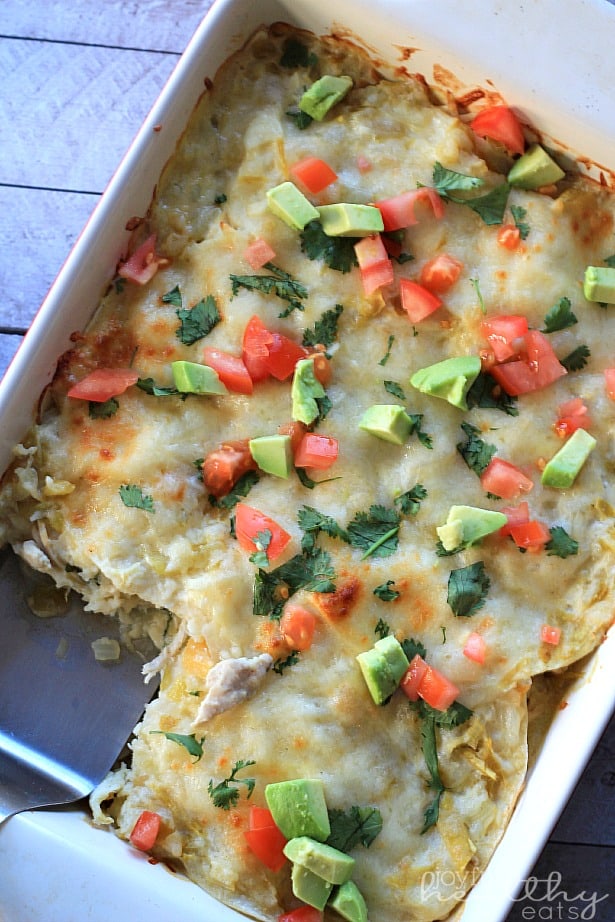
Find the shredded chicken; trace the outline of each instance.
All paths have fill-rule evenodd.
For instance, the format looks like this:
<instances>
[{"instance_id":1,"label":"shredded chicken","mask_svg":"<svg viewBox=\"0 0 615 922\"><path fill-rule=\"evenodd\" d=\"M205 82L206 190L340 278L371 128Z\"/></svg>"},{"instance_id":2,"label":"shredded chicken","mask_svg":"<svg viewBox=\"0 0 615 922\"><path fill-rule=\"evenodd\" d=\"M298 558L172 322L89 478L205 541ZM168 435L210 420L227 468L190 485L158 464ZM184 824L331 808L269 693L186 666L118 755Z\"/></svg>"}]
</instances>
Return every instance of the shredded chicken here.
<instances>
[{"instance_id":1,"label":"shredded chicken","mask_svg":"<svg viewBox=\"0 0 615 922\"><path fill-rule=\"evenodd\" d=\"M195 726L200 724L246 700L254 693L274 661L267 652L251 658L245 657L221 660L209 671L206 681L206 695L200 706L194 722Z\"/></svg>"},{"instance_id":2,"label":"shredded chicken","mask_svg":"<svg viewBox=\"0 0 615 922\"><path fill-rule=\"evenodd\" d=\"M187 632L185 624L182 622L173 638L154 659L147 663L142 668L142 673L145 677L145 683L147 684L153 676L160 672L163 668L179 651L186 640Z\"/></svg>"}]
</instances>

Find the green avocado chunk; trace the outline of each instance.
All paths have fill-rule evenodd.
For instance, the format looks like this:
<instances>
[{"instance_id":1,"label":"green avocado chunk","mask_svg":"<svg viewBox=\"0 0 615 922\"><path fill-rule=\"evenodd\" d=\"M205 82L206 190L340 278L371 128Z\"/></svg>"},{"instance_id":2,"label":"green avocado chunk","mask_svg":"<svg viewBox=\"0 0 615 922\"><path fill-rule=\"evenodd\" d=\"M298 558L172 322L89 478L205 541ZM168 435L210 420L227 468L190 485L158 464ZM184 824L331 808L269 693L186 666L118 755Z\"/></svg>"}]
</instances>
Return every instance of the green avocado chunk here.
<instances>
[{"instance_id":1,"label":"green avocado chunk","mask_svg":"<svg viewBox=\"0 0 615 922\"><path fill-rule=\"evenodd\" d=\"M342 884L350 879L354 870L355 862L354 858L335 848L306 836L289 839L283 850L285 855L293 864L300 865L331 884Z\"/></svg>"},{"instance_id":2,"label":"green avocado chunk","mask_svg":"<svg viewBox=\"0 0 615 922\"><path fill-rule=\"evenodd\" d=\"M325 396L325 389L315 376L313 358L299 360L295 366L291 389L292 411L291 410L292 419L309 425L320 415L317 400Z\"/></svg>"},{"instance_id":3,"label":"green avocado chunk","mask_svg":"<svg viewBox=\"0 0 615 922\"><path fill-rule=\"evenodd\" d=\"M384 225L381 212L377 207L363 204L339 203L320 206L318 212L324 234L332 237L341 236L361 237L370 236L383 231Z\"/></svg>"},{"instance_id":4,"label":"green avocado chunk","mask_svg":"<svg viewBox=\"0 0 615 922\"><path fill-rule=\"evenodd\" d=\"M374 649L383 657L391 671L396 684L400 682L408 668L409 664L408 660L400 643L393 635L388 635L375 642Z\"/></svg>"},{"instance_id":5,"label":"green avocado chunk","mask_svg":"<svg viewBox=\"0 0 615 922\"><path fill-rule=\"evenodd\" d=\"M301 901L321 911L326 904L333 889L333 884L324 879L300 864L294 864L291 873L291 883L293 894Z\"/></svg>"},{"instance_id":6,"label":"green avocado chunk","mask_svg":"<svg viewBox=\"0 0 615 922\"><path fill-rule=\"evenodd\" d=\"M317 121L322 121L330 109L343 99L353 85L353 79L348 76L342 76L324 75L307 89L302 96L298 107Z\"/></svg>"},{"instance_id":7,"label":"green avocado chunk","mask_svg":"<svg viewBox=\"0 0 615 922\"><path fill-rule=\"evenodd\" d=\"M228 395L228 390L220 380L216 371L209 366L182 360L172 362L171 366L175 387L182 393L189 393L209 395Z\"/></svg>"},{"instance_id":8,"label":"green avocado chunk","mask_svg":"<svg viewBox=\"0 0 615 922\"><path fill-rule=\"evenodd\" d=\"M452 551L460 547L467 547L477 542L486 536L498 530L507 523L508 519L505 513L464 505L452 505L449 511L446 524L435 529L446 551Z\"/></svg>"},{"instance_id":9,"label":"green avocado chunk","mask_svg":"<svg viewBox=\"0 0 615 922\"><path fill-rule=\"evenodd\" d=\"M596 445L596 440L585 430L581 428L576 430L546 465L542 473L541 482L544 486L552 487L558 489L566 489L571 487L590 454Z\"/></svg>"},{"instance_id":10,"label":"green avocado chunk","mask_svg":"<svg viewBox=\"0 0 615 922\"><path fill-rule=\"evenodd\" d=\"M269 210L295 230L302 230L310 221L318 219L319 215L318 211L292 182L286 181L268 190L266 194Z\"/></svg>"},{"instance_id":11,"label":"green avocado chunk","mask_svg":"<svg viewBox=\"0 0 615 922\"><path fill-rule=\"evenodd\" d=\"M350 880L340 886L329 903L329 906L345 919L349 922L367 922L368 919L367 908L364 898L354 881Z\"/></svg>"},{"instance_id":12,"label":"green avocado chunk","mask_svg":"<svg viewBox=\"0 0 615 922\"><path fill-rule=\"evenodd\" d=\"M466 395L481 371L481 362L479 357L469 355L450 358L418 370L411 377L410 384L421 392L447 400L451 405L467 411Z\"/></svg>"},{"instance_id":13,"label":"green avocado chunk","mask_svg":"<svg viewBox=\"0 0 615 922\"><path fill-rule=\"evenodd\" d=\"M408 667L409 663L401 646L394 636L389 635L380 640L370 649L359 654L356 658L371 696L377 705L384 704L397 688Z\"/></svg>"},{"instance_id":14,"label":"green avocado chunk","mask_svg":"<svg viewBox=\"0 0 615 922\"><path fill-rule=\"evenodd\" d=\"M565 173L544 149L539 144L533 144L527 150L514 164L508 174L508 182L513 186L528 190L534 190L555 183L564 177Z\"/></svg>"},{"instance_id":15,"label":"green avocado chunk","mask_svg":"<svg viewBox=\"0 0 615 922\"><path fill-rule=\"evenodd\" d=\"M330 824L325 800L323 782L317 779L294 779L267 785L265 789L265 798L275 823L287 839L302 836L308 836L319 841L325 841L330 834Z\"/></svg>"},{"instance_id":16,"label":"green avocado chunk","mask_svg":"<svg viewBox=\"0 0 615 922\"><path fill-rule=\"evenodd\" d=\"M585 271L584 277L583 292L586 299L593 302L611 303L615 303L615 268L609 267L602 267L588 266Z\"/></svg>"},{"instance_id":17,"label":"green avocado chunk","mask_svg":"<svg viewBox=\"0 0 615 922\"><path fill-rule=\"evenodd\" d=\"M372 405L364 413L359 423L359 428L382 440L398 445L404 444L410 436L413 426L412 421L402 406L393 404L394 405Z\"/></svg>"},{"instance_id":18,"label":"green avocado chunk","mask_svg":"<svg viewBox=\"0 0 615 922\"><path fill-rule=\"evenodd\" d=\"M281 478L288 478L293 468L293 457L291 445L291 439L289 435L276 434L269 436L257 437L249 441L249 449L253 459L261 470Z\"/></svg>"}]
</instances>

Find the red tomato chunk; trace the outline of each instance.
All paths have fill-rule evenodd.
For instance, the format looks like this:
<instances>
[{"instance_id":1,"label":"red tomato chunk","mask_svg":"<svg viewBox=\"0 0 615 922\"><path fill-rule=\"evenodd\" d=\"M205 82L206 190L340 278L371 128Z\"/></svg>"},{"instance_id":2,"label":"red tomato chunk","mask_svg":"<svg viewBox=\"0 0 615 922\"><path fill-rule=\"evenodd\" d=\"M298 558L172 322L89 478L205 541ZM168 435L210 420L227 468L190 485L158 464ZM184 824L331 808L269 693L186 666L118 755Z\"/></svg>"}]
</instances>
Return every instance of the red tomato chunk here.
<instances>
[{"instance_id":1,"label":"red tomato chunk","mask_svg":"<svg viewBox=\"0 0 615 922\"><path fill-rule=\"evenodd\" d=\"M513 499L522 494L530 492L533 487L533 481L528 477L516 466L495 456L489 463L480 477L481 486L487 492L504 499Z\"/></svg>"},{"instance_id":2,"label":"red tomato chunk","mask_svg":"<svg viewBox=\"0 0 615 922\"><path fill-rule=\"evenodd\" d=\"M296 467L308 467L323 470L327 469L334 463L338 456L338 443L337 439L313 433L308 432L303 437L295 453L294 462Z\"/></svg>"},{"instance_id":3,"label":"red tomato chunk","mask_svg":"<svg viewBox=\"0 0 615 922\"><path fill-rule=\"evenodd\" d=\"M271 538L267 551L267 556L270 561L274 560L283 552L292 537L275 521L260 511L243 503L238 503L235 508L235 528L237 539L241 548L247 552L252 553L258 550L256 544L259 534L269 531Z\"/></svg>"},{"instance_id":4,"label":"red tomato chunk","mask_svg":"<svg viewBox=\"0 0 615 922\"><path fill-rule=\"evenodd\" d=\"M498 105L484 109L476 115L470 124L475 133L481 137L489 138L503 144L513 153L523 154L525 147L525 141L521 125L516 115L508 106Z\"/></svg>"},{"instance_id":5,"label":"red tomato chunk","mask_svg":"<svg viewBox=\"0 0 615 922\"><path fill-rule=\"evenodd\" d=\"M130 835L130 842L138 849L144 851L149 851L154 846L160 830L161 818L157 813L148 811L143 811L138 818Z\"/></svg>"},{"instance_id":6,"label":"red tomato chunk","mask_svg":"<svg viewBox=\"0 0 615 922\"><path fill-rule=\"evenodd\" d=\"M71 398L88 400L94 402L104 402L125 392L128 387L135 384L139 377L138 373L131 369L113 368L106 368L95 370L69 389L67 396Z\"/></svg>"},{"instance_id":7,"label":"red tomato chunk","mask_svg":"<svg viewBox=\"0 0 615 922\"><path fill-rule=\"evenodd\" d=\"M249 816L249 829L244 834L247 844L255 856L272 871L279 872L288 860L284 854L283 849L287 841L275 823L271 813L268 808L251 805Z\"/></svg>"}]
</instances>

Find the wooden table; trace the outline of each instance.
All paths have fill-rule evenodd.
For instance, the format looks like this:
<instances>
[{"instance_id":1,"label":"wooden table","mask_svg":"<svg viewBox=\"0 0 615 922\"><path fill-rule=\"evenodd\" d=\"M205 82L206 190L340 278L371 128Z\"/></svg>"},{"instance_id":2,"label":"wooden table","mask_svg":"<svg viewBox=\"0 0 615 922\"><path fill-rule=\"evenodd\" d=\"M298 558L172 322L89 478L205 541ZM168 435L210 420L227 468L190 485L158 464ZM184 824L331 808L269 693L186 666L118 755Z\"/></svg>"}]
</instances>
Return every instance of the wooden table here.
<instances>
[{"instance_id":1,"label":"wooden table","mask_svg":"<svg viewBox=\"0 0 615 922\"><path fill-rule=\"evenodd\" d=\"M64 259L136 131L212 0L0 0L0 373L1 377ZM575 900L569 906L555 900L541 903L526 898L516 904L507 922L529 919L593 919L603 922L615 921L615 719L607 729L533 872L543 879L550 874L561 873L560 889L571 898L583 892L602 898L592 916L586 902Z\"/></svg>"}]
</instances>

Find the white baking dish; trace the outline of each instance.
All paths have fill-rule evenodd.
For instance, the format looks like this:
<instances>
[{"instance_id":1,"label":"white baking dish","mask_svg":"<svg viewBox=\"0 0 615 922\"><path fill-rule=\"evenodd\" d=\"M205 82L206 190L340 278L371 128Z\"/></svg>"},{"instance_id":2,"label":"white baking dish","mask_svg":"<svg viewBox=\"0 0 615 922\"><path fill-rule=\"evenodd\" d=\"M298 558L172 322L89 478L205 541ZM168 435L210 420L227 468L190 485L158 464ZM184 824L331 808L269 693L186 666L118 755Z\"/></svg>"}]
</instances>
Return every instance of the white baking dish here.
<instances>
[{"instance_id":1,"label":"white baking dish","mask_svg":"<svg viewBox=\"0 0 615 922\"><path fill-rule=\"evenodd\" d=\"M87 321L127 241L126 220L146 210L156 181L208 77L212 78L221 62L261 23L283 20L320 32L332 30L364 42L370 52L434 81L434 69L444 68L464 87L487 86L498 91L556 144L585 156L594 176L615 168L615 59L611 53L615 27L615 9L603 0L537 0L523 5L490 0L408 0L339 0L333 5L322 0L218 0L190 44L67 261L0 387L0 470L8 463L10 449L31 422L31 400L51 378L57 357L68 346L68 335ZM161 922L180 916L185 922L225 922L242 917L205 896L198 888L120 842L113 835L91 828L84 813L72 809L25 814L12 819L0 831L0 918L5 922L70 922L76 918L99 922L123 918ZM463 922L497 922L506 916L513 897L530 870L601 733L615 704L615 637L610 633L556 718L503 839L484 876L468 897Z\"/></svg>"}]
</instances>

